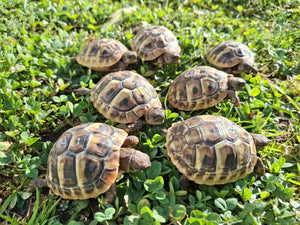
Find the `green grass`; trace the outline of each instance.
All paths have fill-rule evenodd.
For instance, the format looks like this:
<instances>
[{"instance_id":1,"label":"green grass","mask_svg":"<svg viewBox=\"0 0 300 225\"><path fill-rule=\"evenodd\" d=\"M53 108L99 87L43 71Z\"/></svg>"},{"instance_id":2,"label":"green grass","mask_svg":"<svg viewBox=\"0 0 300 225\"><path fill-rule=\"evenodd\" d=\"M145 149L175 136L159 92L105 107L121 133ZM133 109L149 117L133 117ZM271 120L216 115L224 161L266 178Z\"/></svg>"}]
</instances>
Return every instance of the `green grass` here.
<instances>
[{"instance_id":1,"label":"green grass","mask_svg":"<svg viewBox=\"0 0 300 225\"><path fill-rule=\"evenodd\" d=\"M300 222L300 203L299 198L300 176L300 44L300 3L296 0L213 1L209 0L183 1L94 1L80 0L74 1L60 0L52 1L2 0L0 4L0 207L0 223L6 221L11 224L121 224L259 224L296 224ZM161 101L165 102L170 81L187 69L197 65L206 65L205 52L219 42L233 39L247 44L254 53L260 73L268 76L269 80L247 74L242 75L248 84L239 94L242 107L234 108L228 99L210 109L191 112L166 111L166 122L160 127L146 126L136 135L141 139L137 148L149 154L152 162L151 168L135 174L126 174L117 181L118 196L114 204L106 206L101 195L96 199L92 210L89 201L74 201L61 199L45 190L33 194L27 192L26 186L32 178L45 176L49 151L60 134L70 127L87 122L103 122L119 126L103 118L90 104L89 96L76 96L73 91L80 86L91 87L105 74L84 68L72 60L92 37L105 37L116 38L128 47L133 36L130 27L143 21L166 26L175 34L182 49L181 65L166 65L163 70L150 71L147 65L141 62L136 72L146 76L160 94ZM195 185L193 190L185 191L180 189L178 180L181 176L167 156L164 139L161 135L161 129L170 127L172 123L200 114L218 114L229 118L251 132L265 134L272 142L259 153L267 170L266 176L258 177L254 173L234 183L216 186Z\"/></svg>"}]
</instances>

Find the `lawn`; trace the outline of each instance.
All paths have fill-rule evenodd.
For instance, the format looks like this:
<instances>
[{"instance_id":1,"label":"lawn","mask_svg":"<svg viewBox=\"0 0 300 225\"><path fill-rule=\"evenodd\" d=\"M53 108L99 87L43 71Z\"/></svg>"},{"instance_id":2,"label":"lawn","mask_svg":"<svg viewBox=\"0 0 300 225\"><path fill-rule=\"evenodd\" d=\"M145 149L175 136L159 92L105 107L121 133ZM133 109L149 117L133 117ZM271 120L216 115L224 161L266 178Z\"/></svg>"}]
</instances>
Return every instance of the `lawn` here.
<instances>
[{"instance_id":1,"label":"lawn","mask_svg":"<svg viewBox=\"0 0 300 225\"><path fill-rule=\"evenodd\" d=\"M238 0L230 1L226 0L128 1L56 0L52 1L2 0L0 4L0 198L0 224L7 224L186 224L300 224L300 218L300 72L300 3L296 0ZM147 170L123 175L117 182L117 197L113 204L106 204L102 195L92 200L63 200L46 189L37 189L35 193L28 192L27 185L35 177L45 178L48 154L57 138L66 130L76 125L89 122L101 122L118 127L123 126L105 119L91 104L90 95L80 96L74 91L81 87L91 88L107 73L94 71L80 65L73 58L94 38L115 38L129 48L133 36L133 29L142 22L164 26L171 30L177 38L182 51L180 65L166 65L163 69L141 62L128 68L144 76L155 88L165 108L166 116L164 124L159 126L145 125L137 134L140 142L136 148L148 154L152 164ZM250 132L262 134L270 139L270 143L258 153L266 168L266 174L259 177L253 173L233 183L212 186L192 184L192 188L184 191L179 185L180 174L167 156L166 141L161 130L171 127L172 123L203 114L223 115ZM210 109L188 112L168 109L166 98L170 84L175 77L191 67L208 64L205 55L208 50L220 42L227 40L235 40L246 44L255 55L255 60L259 71L257 76L244 73L240 75L246 81L246 85L238 94L242 107L234 107L228 98Z\"/></svg>"}]
</instances>

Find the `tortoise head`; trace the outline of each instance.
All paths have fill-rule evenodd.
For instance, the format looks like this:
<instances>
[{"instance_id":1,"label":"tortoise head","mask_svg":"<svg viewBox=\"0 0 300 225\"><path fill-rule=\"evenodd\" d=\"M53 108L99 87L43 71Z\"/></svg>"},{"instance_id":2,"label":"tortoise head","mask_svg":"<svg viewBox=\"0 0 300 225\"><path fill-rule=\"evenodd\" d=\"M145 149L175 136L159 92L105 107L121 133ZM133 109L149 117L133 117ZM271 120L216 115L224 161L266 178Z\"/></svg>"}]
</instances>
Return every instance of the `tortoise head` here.
<instances>
[{"instance_id":1,"label":"tortoise head","mask_svg":"<svg viewBox=\"0 0 300 225\"><path fill-rule=\"evenodd\" d=\"M163 123L165 118L165 113L164 109L155 107L151 107L145 114L145 117L146 123L153 125L159 125Z\"/></svg>"},{"instance_id":2,"label":"tortoise head","mask_svg":"<svg viewBox=\"0 0 300 225\"><path fill-rule=\"evenodd\" d=\"M231 90L236 90L236 91L240 90L244 87L246 83L244 79L238 77L228 76L228 89Z\"/></svg>"},{"instance_id":3,"label":"tortoise head","mask_svg":"<svg viewBox=\"0 0 300 225\"><path fill-rule=\"evenodd\" d=\"M265 147L263 146L269 145L267 144L271 141L268 138L261 134L257 134L251 133L251 135L255 143L256 147L257 150L261 150Z\"/></svg>"},{"instance_id":4,"label":"tortoise head","mask_svg":"<svg viewBox=\"0 0 300 225\"><path fill-rule=\"evenodd\" d=\"M140 151L130 148L121 148L120 153L120 167L119 167L122 172L136 172L149 168L151 165L150 159L148 155Z\"/></svg>"},{"instance_id":5,"label":"tortoise head","mask_svg":"<svg viewBox=\"0 0 300 225\"><path fill-rule=\"evenodd\" d=\"M172 52L165 52L163 55L163 59L166 64L175 64L179 65L180 63L180 53L173 51L175 52L170 51Z\"/></svg>"},{"instance_id":6,"label":"tortoise head","mask_svg":"<svg viewBox=\"0 0 300 225\"><path fill-rule=\"evenodd\" d=\"M123 55L122 59L125 64L129 64L136 63L137 61L137 53L133 51L126 51Z\"/></svg>"},{"instance_id":7,"label":"tortoise head","mask_svg":"<svg viewBox=\"0 0 300 225\"><path fill-rule=\"evenodd\" d=\"M245 73L252 73L257 74L258 70L254 65L253 66L251 62L251 64L246 62L242 62L244 63L240 63L237 68L237 69L240 73L244 72Z\"/></svg>"}]
</instances>

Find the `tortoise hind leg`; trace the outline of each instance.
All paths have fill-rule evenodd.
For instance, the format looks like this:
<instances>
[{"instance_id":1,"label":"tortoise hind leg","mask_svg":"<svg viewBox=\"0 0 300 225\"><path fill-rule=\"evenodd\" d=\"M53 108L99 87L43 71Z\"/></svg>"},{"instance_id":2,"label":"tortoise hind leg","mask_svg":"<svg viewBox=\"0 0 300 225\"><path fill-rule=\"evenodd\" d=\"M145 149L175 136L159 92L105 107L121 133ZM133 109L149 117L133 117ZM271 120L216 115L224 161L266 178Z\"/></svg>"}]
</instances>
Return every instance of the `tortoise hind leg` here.
<instances>
[{"instance_id":1,"label":"tortoise hind leg","mask_svg":"<svg viewBox=\"0 0 300 225\"><path fill-rule=\"evenodd\" d=\"M123 129L129 134L132 134L140 130L142 127L144 123L140 118L139 120L138 120L133 123L128 125L127 128Z\"/></svg>"},{"instance_id":2,"label":"tortoise hind leg","mask_svg":"<svg viewBox=\"0 0 300 225\"><path fill-rule=\"evenodd\" d=\"M43 188L48 187L46 180L47 179L35 178L34 179L33 178L29 184L28 183L27 190L30 192L34 192L36 188L40 189Z\"/></svg>"}]
</instances>

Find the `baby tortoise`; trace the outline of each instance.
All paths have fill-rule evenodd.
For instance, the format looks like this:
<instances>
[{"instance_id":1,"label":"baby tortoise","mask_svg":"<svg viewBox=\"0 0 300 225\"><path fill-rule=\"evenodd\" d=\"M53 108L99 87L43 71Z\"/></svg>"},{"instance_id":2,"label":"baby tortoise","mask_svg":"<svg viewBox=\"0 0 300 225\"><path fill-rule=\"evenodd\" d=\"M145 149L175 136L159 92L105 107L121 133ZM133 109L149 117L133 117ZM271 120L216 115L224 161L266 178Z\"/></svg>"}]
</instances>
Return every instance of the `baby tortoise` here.
<instances>
[{"instance_id":1,"label":"baby tortoise","mask_svg":"<svg viewBox=\"0 0 300 225\"><path fill-rule=\"evenodd\" d=\"M172 32L165 27L161 26L152 26L141 30L134 36L132 40L131 45L132 50L136 52L139 57L157 66L162 70L164 64L180 64L180 57L181 49L176 38Z\"/></svg>"},{"instance_id":2,"label":"baby tortoise","mask_svg":"<svg viewBox=\"0 0 300 225\"><path fill-rule=\"evenodd\" d=\"M187 119L187 120L175 123L167 131L166 138L168 155L173 163L182 174L190 180L198 184L204 184L208 185L223 184L233 182L244 177L248 174L252 172L262 176L265 172L262 160L257 155L257 149L261 149L270 142L265 136L258 134L253 134L249 133L244 129L225 117L214 115L202 115Z\"/></svg>"},{"instance_id":3,"label":"baby tortoise","mask_svg":"<svg viewBox=\"0 0 300 225\"><path fill-rule=\"evenodd\" d=\"M240 90L245 86L245 82L242 78L234 77L224 72L211 67L205 66L197 66L199 67L194 67L185 71L174 79L170 86L168 97L168 101L171 106L180 110L190 111L195 110L205 109L213 106L217 104L227 97L231 100L235 107L239 107L240 105L239 99L235 91Z\"/></svg>"},{"instance_id":4,"label":"baby tortoise","mask_svg":"<svg viewBox=\"0 0 300 225\"><path fill-rule=\"evenodd\" d=\"M58 195L66 199L85 199L97 197L99 194L107 192L107 196L115 196L109 192L115 190L114 186L117 178L124 172L136 172L150 167L151 163L148 155L132 148L138 143L138 138L134 136L129 136L126 132L122 130L103 123L89 123L76 126L64 132L56 142L49 153L46 179L39 178L32 180L28 187L31 191L38 187L48 186L52 190L54 194ZM106 200L110 202L111 198Z\"/></svg>"},{"instance_id":5,"label":"baby tortoise","mask_svg":"<svg viewBox=\"0 0 300 225\"><path fill-rule=\"evenodd\" d=\"M250 49L244 44L235 41L229 40L231 41L225 41L220 43L208 51L206 55L206 58L209 63L215 67L224 71L228 73L236 74L245 73L252 73L257 74L258 70L255 66L254 56Z\"/></svg>"},{"instance_id":6,"label":"baby tortoise","mask_svg":"<svg viewBox=\"0 0 300 225\"><path fill-rule=\"evenodd\" d=\"M126 69L128 65L137 62L137 56L135 52L128 50L120 41L113 39L102 38L104 39L98 39L91 42L77 55L76 59L78 63L93 70L98 71L111 71L122 70Z\"/></svg>"},{"instance_id":7,"label":"baby tortoise","mask_svg":"<svg viewBox=\"0 0 300 225\"><path fill-rule=\"evenodd\" d=\"M111 73L103 77L95 86L92 90L84 88L77 89L77 94L86 94L91 92L91 101L94 107L106 118L112 121L123 124L129 124L125 131L130 134L139 131L145 122L152 125L161 125L164 121L165 113L158 96L153 86L142 76L132 71L121 71L117 72Z\"/></svg>"}]
</instances>

